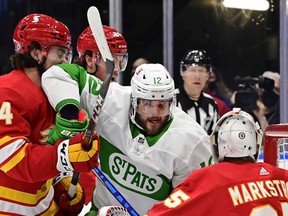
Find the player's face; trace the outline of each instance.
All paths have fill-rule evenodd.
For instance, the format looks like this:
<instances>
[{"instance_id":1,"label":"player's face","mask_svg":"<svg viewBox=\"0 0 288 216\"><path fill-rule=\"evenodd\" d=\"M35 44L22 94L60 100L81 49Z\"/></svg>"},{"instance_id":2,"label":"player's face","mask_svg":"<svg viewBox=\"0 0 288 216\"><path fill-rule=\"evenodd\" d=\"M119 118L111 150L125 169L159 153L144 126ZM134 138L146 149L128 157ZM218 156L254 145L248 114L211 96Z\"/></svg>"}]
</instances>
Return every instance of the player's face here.
<instances>
[{"instance_id":1,"label":"player's face","mask_svg":"<svg viewBox=\"0 0 288 216\"><path fill-rule=\"evenodd\" d=\"M44 67L46 70L50 68L52 66L58 64L67 63L69 62L71 58L71 54L68 49L68 48L60 46L51 46L48 53L47 58L45 62Z\"/></svg>"},{"instance_id":2,"label":"player's face","mask_svg":"<svg viewBox=\"0 0 288 216\"><path fill-rule=\"evenodd\" d=\"M125 70L127 62L127 56L123 55L118 55L114 54L112 55L114 63L114 68L112 80L113 81L117 82L118 76L120 72ZM103 81L105 79L106 75L106 64L102 57L100 58L97 65L98 65L98 69L96 75L99 79Z\"/></svg>"},{"instance_id":3,"label":"player's face","mask_svg":"<svg viewBox=\"0 0 288 216\"><path fill-rule=\"evenodd\" d=\"M189 66L191 67L187 67L186 72L185 70L182 77L184 81L185 90L186 89L190 91L194 94L196 95L198 94L199 96L205 86L206 83L209 77L209 73L207 71L206 67L200 66Z\"/></svg>"},{"instance_id":4,"label":"player's face","mask_svg":"<svg viewBox=\"0 0 288 216\"><path fill-rule=\"evenodd\" d=\"M171 101L167 100L151 100L139 99L139 101L137 107L136 121L145 131L148 135L154 135L158 133L163 129L169 118Z\"/></svg>"}]
</instances>

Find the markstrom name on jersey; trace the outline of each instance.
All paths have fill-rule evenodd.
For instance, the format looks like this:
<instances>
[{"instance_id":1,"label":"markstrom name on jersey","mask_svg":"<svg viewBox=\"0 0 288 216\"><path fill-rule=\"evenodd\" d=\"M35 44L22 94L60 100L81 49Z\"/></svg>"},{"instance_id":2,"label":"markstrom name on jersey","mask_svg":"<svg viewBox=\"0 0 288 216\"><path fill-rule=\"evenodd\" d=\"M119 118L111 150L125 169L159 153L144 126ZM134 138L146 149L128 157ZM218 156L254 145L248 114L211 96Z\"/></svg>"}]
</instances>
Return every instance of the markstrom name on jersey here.
<instances>
[{"instance_id":1,"label":"markstrom name on jersey","mask_svg":"<svg viewBox=\"0 0 288 216\"><path fill-rule=\"evenodd\" d=\"M128 158L124 155L116 153L113 153L109 158L109 165L111 173L116 180L121 184L126 186L127 187L132 189L143 193L150 194L154 193L160 189L162 184L162 179L156 175L137 169L137 167L130 162Z\"/></svg>"}]
</instances>

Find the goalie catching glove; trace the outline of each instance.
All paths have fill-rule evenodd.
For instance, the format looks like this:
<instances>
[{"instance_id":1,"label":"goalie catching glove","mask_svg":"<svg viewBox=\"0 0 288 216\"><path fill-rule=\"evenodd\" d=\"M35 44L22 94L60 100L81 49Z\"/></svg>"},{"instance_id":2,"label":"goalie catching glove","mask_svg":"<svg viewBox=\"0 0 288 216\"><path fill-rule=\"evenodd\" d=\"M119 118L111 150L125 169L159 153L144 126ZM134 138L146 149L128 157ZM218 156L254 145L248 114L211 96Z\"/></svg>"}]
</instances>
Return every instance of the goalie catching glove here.
<instances>
[{"instance_id":1,"label":"goalie catching glove","mask_svg":"<svg viewBox=\"0 0 288 216\"><path fill-rule=\"evenodd\" d=\"M69 187L71 183L72 177L66 177L54 184L54 200L57 204L59 208L59 212L61 216L62 215L77 216L82 210L84 206L85 200L85 194L80 185L78 184L77 184L75 196L71 199L70 198L68 194Z\"/></svg>"},{"instance_id":2,"label":"goalie catching glove","mask_svg":"<svg viewBox=\"0 0 288 216\"><path fill-rule=\"evenodd\" d=\"M48 138L48 143L51 144L55 144L57 140L62 139L68 139L82 132L85 132L87 128L89 123L88 119L88 115L86 111L84 110L80 110L78 114L78 119L76 120L68 120L64 118L61 117L60 113L56 114L55 126L53 128L50 132Z\"/></svg>"},{"instance_id":3,"label":"goalie catching glove","mask_svg":"<svg viewBox=\"0 0 288 216\"><path fill-rule=\"evenodd\" d=\"M86 149L83 145L83 140L85 136L85 133L81 133L67 140L60 140L56 142L58 160L57 158L57 170L61 172L73 171L74 170L78 172L89 172L93 168L98 165L98 157L100 146L100 142L97 133L93 134L91 143L90 144L90 150L86 150Z\"/></svg>"}]
</instances>

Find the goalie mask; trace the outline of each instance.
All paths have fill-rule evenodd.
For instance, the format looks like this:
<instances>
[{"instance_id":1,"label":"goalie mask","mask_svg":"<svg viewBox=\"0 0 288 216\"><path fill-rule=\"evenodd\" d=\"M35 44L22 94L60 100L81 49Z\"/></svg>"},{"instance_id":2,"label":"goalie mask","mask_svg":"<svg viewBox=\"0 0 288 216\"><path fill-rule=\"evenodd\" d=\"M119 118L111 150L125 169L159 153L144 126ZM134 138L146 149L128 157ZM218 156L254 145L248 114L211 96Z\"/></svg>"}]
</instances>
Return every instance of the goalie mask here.
<instances>
[{"instance_id":1,"label":"goalie mask","mask_svg":"<svg viewBox=\"0 0 288 216\"><path fill-rule=\"evenodd\" d=\"M62 46L67 48L71 51L71 35L69 29L63 23L58 21L51 17L43 14L38 14L37 13L28 15L21 20L17 25L14 31L13 38L14 43L15 47L15 52L23 54L28 51L29 44L34 41L40 43L41 49L43 56L47 57L50 47L54 45L57 46Z\"/></svg>"},{"instance_id":2,"label":"goalie mask","mask_svg":"<svg viewBox=\"0 0 288 216\"><path fill-rule=\"evenodd\" d=\"M169 115L170 119L172 116L172 110L175 105L175 91L174 82L172 78L164 66L160 64L149 64L143 64L137 67L135 72L131 80L132 101L131 102L132 106L131 115L131 121L136 125L135 118L136 112L139 112L138 108L139 100L143 101L148 104L146 105L153 106L153 103L157 103L156 107L157 106L168 110L163 112L163 115Z\"/></svg>"},{"instance_id":3,"label":"goalie mask","mask_svg":"<svg viewBox=\"0 0 288 216\"><path fill-rule=\"evenodd\" d=\"M261 144L262 136L262 132L258 123L254 121L253 117L248 113L243 111L239 108L234 108L233 111L228 112L219 119L213 132L210 137L213 145L213 149L215 154L215 161L222 162L226 158L241 158L249 156L253 161L257 161L258 157L258 152Z\"/></svg>"}]
</instances>

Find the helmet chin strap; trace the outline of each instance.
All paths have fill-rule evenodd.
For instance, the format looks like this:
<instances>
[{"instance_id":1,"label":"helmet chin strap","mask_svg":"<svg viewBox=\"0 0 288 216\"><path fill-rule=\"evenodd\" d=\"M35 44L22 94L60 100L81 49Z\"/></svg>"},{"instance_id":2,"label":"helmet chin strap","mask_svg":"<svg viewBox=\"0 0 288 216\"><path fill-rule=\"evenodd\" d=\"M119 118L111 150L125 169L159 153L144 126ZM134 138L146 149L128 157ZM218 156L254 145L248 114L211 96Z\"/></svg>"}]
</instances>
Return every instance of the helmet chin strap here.
<instances>
[{"instance_id":1,"label":"helmet chin strap","mask_svg":"<svg viewBox=\"0 0 288 216\"><path fill-rule=\"evenodd\" d=\"M92 74L95 75L95 77L99 67L96 63L96 68L94 72L90 74Z\"/></svg>"},{"instance_id":2,"label":"helmet chin strap","mask_svg":"<svg viewBox=\"0 0 288 216\"><path fill-rule=\"evenodd\" d=\"M136 121L136 110L137 104L135 105L134 106L132 102L132 105L130 109L130 119L132 122L132 123L136 125L139 129L144 130L143 127L140 126Z\"/></svg>"},{"instance_id":3,"label":"helmet chin strap","mask_svg":"<svg viewBox=\"0 0 288 216\"><path fill-rule=\"evenodd\" d=\"M38 69L40 75L42 75L47 69L46 70L44 66L47 59L47 57L43 56L43 58L42 62L41 62L37 65L37 69Z\"/></svg>"},{"instance_id":4,"label":"helmet chin strap","mask_svg":"<svg viewBox=\"0 0 288 216\"><path fill-rule=\"evenodd\" d=\"M97 76L96 75L96 74L98 70L98 66L99 65L95 64L96 68L93 72L90 72L86 71L91 75Z\"/></svg>"}]
</instances>

